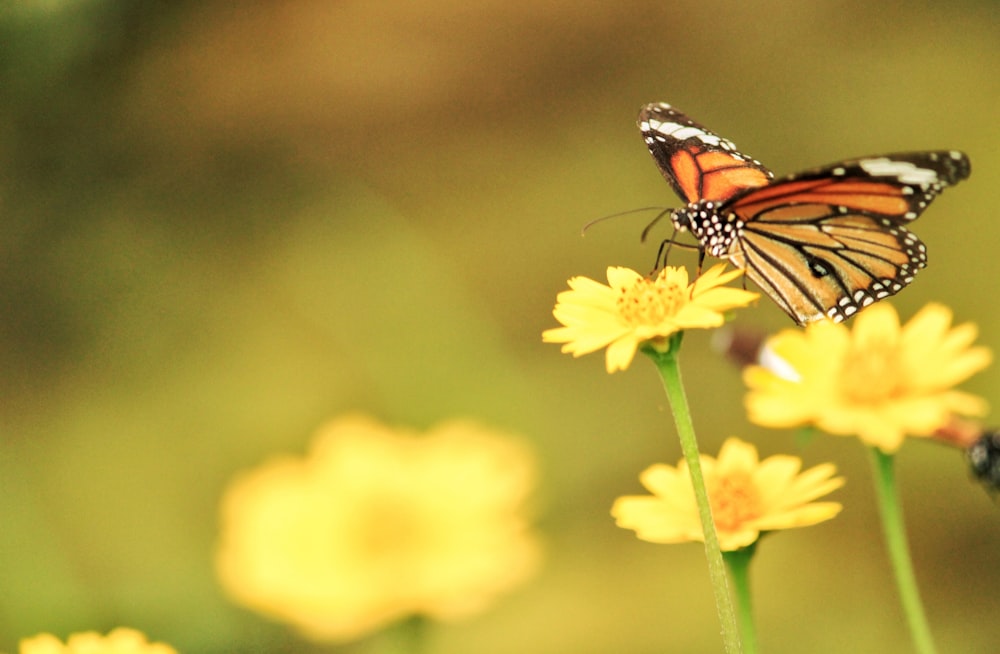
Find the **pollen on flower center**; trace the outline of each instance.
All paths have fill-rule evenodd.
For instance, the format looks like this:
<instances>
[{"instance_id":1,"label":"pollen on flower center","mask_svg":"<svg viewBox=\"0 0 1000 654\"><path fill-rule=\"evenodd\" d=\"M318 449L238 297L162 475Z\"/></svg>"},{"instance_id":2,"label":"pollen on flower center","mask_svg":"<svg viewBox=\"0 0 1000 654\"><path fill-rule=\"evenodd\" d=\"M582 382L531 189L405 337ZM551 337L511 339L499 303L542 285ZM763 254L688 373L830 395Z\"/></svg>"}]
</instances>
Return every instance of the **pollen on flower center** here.
<instances>
[{"instance_id":1,"label":"pollen on flower center","mask_svg":"<svg viewBox=\"0 0 1000 654\"><path fill-rule=\"evenodd\" d=\"M721 531L730 531L739 529L749 521L756 519L761 513L759 492L757 488L746 475L731 474L715 482L708 490L710 498L713 517L717 527Z\"/></svg>"},{"instance_id":2,"label":"pollen on flower center","mask_svg":"<svg viewBox=\"0 0 1000 654\"><path fill-rule=\"evenodd\" d=\"M845 360L840 377L840 387L844 396L853 402L864 404L876 404L898 395L904 386L904 380L900 378L901 369L895 347L886 343L883 347L868 347L852 351Z\"/></svg>"},{"instance_id":3,"label":"pollen on flower center","mask_svg":"<svg viewBox=\"0 0 1000 654\"><path fill-rule=\"evenodd\" d=\"M621 289L621 293L617 301L617 308L620 316L630 325L659 325L666 319L674 317L687 302L687 289L671 281L666 281L662 277L655 280L641 279L630 287Z\"/></svg>"}]
</instances>

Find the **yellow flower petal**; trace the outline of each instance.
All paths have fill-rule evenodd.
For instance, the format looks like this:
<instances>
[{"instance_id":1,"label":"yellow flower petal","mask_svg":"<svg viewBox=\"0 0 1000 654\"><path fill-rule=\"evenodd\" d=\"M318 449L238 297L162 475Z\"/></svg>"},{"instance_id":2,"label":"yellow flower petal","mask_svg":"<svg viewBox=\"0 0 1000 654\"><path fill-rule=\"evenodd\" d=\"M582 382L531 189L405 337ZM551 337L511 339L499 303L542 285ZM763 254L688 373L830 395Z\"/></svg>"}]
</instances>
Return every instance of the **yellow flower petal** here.
<instances>
[{"instance_id":1,"label":"yellow flower petal","mask_svg":"<svg viewBox=\"0 0 1000 654\"><path fill-rule=\"evenodd\" d=\"M631 287L645 278L642 275L631 269L624 267L609 267L607 271L607 277L611 289L618 289ZM686 270L683 270L684 284L687 284ZM593 284L603 288L607 288L598 282L594 281Z\"/></svg>"}]
</instances>

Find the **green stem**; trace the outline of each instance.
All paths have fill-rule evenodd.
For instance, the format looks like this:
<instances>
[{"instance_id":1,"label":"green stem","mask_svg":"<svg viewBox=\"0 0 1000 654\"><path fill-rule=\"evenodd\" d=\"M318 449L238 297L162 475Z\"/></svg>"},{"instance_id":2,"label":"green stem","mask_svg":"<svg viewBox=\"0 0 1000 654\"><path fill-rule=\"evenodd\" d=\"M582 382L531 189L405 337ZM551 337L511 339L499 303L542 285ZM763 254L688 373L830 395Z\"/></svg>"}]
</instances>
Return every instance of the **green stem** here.
<instances>
[{"instance_id":1,"label":"green stem","mask_svg":"<svg viewBox=\"0 0 1000 654\"><path fill-rule=\"evenodd\" d=\"M669 352L661 352L649 347L642 349L656 362L673 413L682 450L688 466L704 534L704 541L711 583L713 588L726 654L738 654L743 651L731 596L729 592L725 568L701 468L699 451L692 419L683 386L676 354L680 347L681 333L677 333L671 340Z\"/></svg>"},{"instance_id":2,"label":"green stem","mask_svg":"<svg viewBox=\"0 0 1000 654\"><path fill-rule=\"evenodd\" d=\"M757 650L756 632L753 620L752 607L752 601L749 582L749 567L756 548L756 543L739 550L723 552L723 557L729 570L735 593L739 625L745 654L755 654Z\"/></svg>"},{"instance_id":3,"label":"green stem","mask_svg":"<svg viewBox=\"0 0 1000 654\"><path fill-rule=\"evenodd\" d=\"M921 601L907 542L904 520L893 467L894 455L886 454L876 447L871 447L872 461L875 477L875 482L887 551L892 565L901 602L917 652L921 654L934 654L936 651Z\"/></svg>"},{"instance_id":4,"label":"green stem","mask_svg":"<svg viewBox=\"0 0 1000 654\"><path fill-rule=\"evenodd\" d=\"M419 654L426 650L426 636L428 621L420 616L413 616L395 624L379 633L375 645L375 654Z\"/></svg>"}]
</instances>

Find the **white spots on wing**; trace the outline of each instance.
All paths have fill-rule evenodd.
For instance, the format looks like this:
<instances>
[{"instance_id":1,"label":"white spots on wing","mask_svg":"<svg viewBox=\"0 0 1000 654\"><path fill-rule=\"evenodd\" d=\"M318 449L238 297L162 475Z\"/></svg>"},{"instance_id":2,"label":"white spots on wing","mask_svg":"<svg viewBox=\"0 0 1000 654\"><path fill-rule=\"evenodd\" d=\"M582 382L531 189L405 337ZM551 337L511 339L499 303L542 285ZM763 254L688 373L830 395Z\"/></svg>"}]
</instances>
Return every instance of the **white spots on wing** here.
<instances>
[{"instance_id":1,"label":"white spots on wing","mask_svg":"<svg viewBox=\"0 0 1000 654\"><path fill-rule=\"evenodd\" d=\"M949 154L950 158L957 161L963 159L964 157L963 153L953 150L949 152Z\"/></svg>"},{"instance_id":2,"label":"white spots on wing","mask_svg":"<svg viewBox=\"0 0 1000 654\"><path fill-rule=\"evenodd\" d=\"M705 144L722 147L729 142L716 135L707 132L699 128L688 125L684 125L673 122L662 122L651 118L640 125L643 131L651 131L670 138L682 141L691 138L695 138Z\"/></svg>"},{"instance_id":3,"label":"white spots on wing","mask_svg":"<svg viewBox=\"0 0 1000 654\"><path fill-rule=\"evenodd\" d=\"M921 168L912 163L907 161L893 160L887 157L859 160L858 165L867 173L874 176L885 176L894 177L901 183L924 186L938 183L938 172L932 169Z\"/></svg>"},{"instance_id":4,"label":"white spots on wing","mask_svg":"<svg viewBox=\"0 0 1000 654\"><path fill-rule=\"evenodd\" d=\"M841 176L845 174L847 170L843 167L837 167L833 169L832 169L831 173L835 176Z\"/></svg>"}]
</instances>

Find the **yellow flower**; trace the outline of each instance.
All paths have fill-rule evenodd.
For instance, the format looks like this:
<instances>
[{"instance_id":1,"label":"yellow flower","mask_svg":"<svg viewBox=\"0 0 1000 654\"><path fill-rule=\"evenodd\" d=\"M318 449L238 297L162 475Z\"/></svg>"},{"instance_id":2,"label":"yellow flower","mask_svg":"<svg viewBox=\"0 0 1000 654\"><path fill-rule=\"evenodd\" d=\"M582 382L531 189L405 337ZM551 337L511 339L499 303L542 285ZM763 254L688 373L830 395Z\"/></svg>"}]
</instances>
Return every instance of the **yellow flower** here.
<instances>
[{"instance_id":1,"label":"yellow flower","mask_svg":"<svg viewBox=\"0 0 1000 654\"><path fill-rule=\"evenodd\" d=\"M714 266L689 285L688 273L685 268L666 267L652 280L626 267L608 267L608 286L585 277L572 277L568 283L571 290L559 293L553 315L564 326L547 330L543 334L543 342L564 343L561 351L580 356L607 347L606 366L609 373L628 368L640 344L651 342L656 346L664 346L672 333L691 328L709 328L723 325L725 311L747 305L758 297L757 293L721 286L742 274L738 269L724 274L725 263Z\"/></svg>"},{"instance_id":2,"label":"yellow flower","mask_svg":"<svg viewBox=\"0 0 1000 654\"><path fill-rule=\"evenodd\" d=\"M837 472L834 464L822 464L800 473L802 462L799 458L777 454L760 461L755 447L734 437L725 441L717 459L702 454L700 460L720 544L722 551L733 551L754 544L763 532L813 525L833 518L842 508L838 502L812 502L843 485L843 478L832 476ZM676 467L657 463L640 474L640 481L652 496L622 496L615 501L612 512L618 526L636 531L637 538L656 543L676 543L705 540L686 463L683 459Z\"/></svg>"},{"instance_id":3,"label":"yellow flower","mask_svg":"<svg viewBox=\"0 0 1000 654\"><path fill-rule=\"evenodd\" d=\"M981 346L971 346L978 333L972 322L951 328L952 312L938 303L928 304L901 328L896 310L886 303L879 303L857 316L852 331L843 325L826 322L812 323L803 330L788 329L769 339L766 349L784 365L776 367L751 366L744 371L744 379L750 390L745 400L750 420L766 427L813 425L833 435L857 435L864 442L889 454L898 450L906 435L930 436L956 415L974 416L986 413L985 400L952 388L989 365L992 357L990 350Z\"/></svg>"},{"instance_id":4,"label":"yellow flower","mask_svg":"<svg viewBox=\"0 0 1000 654\"><path fill-rule=\"evenodd\" d=\"M495 596L524 582L537 568L540 546L530 529L524 505L534 483L533 458L522 442L468 422L448 422L423 435L384 426L357 414L333 421L318 432L306 458L278 458L242 475L229 485L222 502L220 543L215 561L222 586L236 602L273 618L290 623L311 639L333 641L355 639L408 615L421 614L440 619L458 618L483 610Z\"/></svg>"},{"instance_id":5,"label":"yellow flower","mask_svg":"<svg viewBox=\"0 0 1000 654\"><path fill-rule=\"evenodd\" d=\"M19 654L177 654L175 649L163 643L149 643L145 635L133 629L125 628L116 628L105 637L95 632L83 632L70 635L65 644L51 634L43 634L20 640Z\"/></svg>"}]
</instances>

